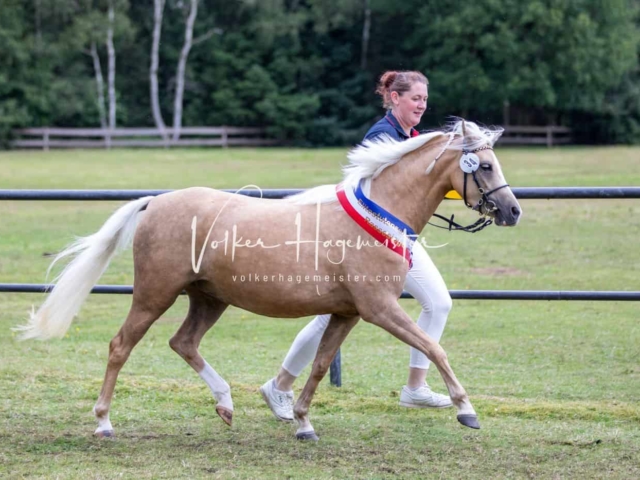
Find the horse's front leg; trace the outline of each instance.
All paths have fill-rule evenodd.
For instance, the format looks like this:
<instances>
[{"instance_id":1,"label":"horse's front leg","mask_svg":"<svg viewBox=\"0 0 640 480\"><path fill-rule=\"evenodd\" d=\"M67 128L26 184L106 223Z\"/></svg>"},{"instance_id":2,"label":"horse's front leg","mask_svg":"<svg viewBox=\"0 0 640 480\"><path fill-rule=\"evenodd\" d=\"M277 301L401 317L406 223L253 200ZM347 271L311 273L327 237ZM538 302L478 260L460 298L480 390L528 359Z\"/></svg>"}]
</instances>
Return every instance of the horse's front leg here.
<instances>
[{"instance_id":1,"label":"horse's front leg","mask_svg":"<svg viewBox=\"0 0 640 480\"><path fill-rule=\"evenodd\" d=\"M437 367L448 389L451 399L457 410L457 418L460 423L468 427L476 429L480 428L475 410L473 408L466 392L457 379L448 362L447 355L442 347L419 328L404 311L399 305L396 299L389 296L384 302L382 298L367 302L361 296L358 307L363 319L384 329L405 343L417 349L426 355Z\"/></svg>"},{"instance_id":2,"label":"horse's front leg","mask_svg":"<svg viewBox=\"0 0 640 480\"><path fill-rule=\"evenodd\" d=\"M308 440L317 441L318 437L315 432L309 420L308 413L309 407L318 385L325 375L334 357L340 346L346 337L359 320L360 316L350 317L339 316L334 314L332 315L329 323L324 333L317 352L310 375L294 407L294 417L298 424L298 429L296 433L296 438L300 440Z\"/></svg>"}]
</instances>

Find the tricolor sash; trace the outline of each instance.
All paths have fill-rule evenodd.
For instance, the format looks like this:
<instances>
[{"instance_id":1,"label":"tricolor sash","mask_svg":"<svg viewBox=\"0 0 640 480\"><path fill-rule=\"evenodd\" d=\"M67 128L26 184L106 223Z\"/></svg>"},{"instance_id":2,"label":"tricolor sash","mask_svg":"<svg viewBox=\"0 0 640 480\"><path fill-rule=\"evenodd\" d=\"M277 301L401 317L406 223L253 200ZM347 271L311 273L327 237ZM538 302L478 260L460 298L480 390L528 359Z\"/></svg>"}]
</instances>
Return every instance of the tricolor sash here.
<instances>
[{"instance_id":1,"label":"tricolor sash","mask_svg":"<svg viewBox=\"0 0 640 480\"><path fill-rule=\"evenodd\" d=\"M365 196L360 183L357 188L346 187L342 184L337 184L336 191L339 202L347 214L362 228L380 243L406 259L411 269L412 263L412 249L417 235L409 226Z\"/></svg>"}]
</instances>

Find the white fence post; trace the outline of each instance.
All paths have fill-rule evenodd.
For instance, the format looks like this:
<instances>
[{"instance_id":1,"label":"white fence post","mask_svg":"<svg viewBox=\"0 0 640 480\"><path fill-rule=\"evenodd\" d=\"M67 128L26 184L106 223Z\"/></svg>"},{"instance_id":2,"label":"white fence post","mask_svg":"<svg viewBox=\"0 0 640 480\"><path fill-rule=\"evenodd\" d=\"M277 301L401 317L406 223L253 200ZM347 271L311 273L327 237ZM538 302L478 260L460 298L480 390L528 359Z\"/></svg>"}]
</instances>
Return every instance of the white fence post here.
<instances>
[{"instance_id":1,"label":"white fence post","mask_svg":"<svg viewBox=\"0 0 640 480\"><path fill-rule=\"evenodd\" d=\"M228 134L227 127L225 126L222 127L223 130L221 135L222 143L222 147L224 148L228 148Z\"/></svg>"},{"instance_id":2,"label":"white fence post","mask_svg":"<svg viewBox=\"0 0 640 480\"><path fill-rule=\"evenodd\" d=\"M111 148L111 137L110 130L105 130L103 131L105 142L105 146L109 151Z\"/></svg>"}]
</instances>

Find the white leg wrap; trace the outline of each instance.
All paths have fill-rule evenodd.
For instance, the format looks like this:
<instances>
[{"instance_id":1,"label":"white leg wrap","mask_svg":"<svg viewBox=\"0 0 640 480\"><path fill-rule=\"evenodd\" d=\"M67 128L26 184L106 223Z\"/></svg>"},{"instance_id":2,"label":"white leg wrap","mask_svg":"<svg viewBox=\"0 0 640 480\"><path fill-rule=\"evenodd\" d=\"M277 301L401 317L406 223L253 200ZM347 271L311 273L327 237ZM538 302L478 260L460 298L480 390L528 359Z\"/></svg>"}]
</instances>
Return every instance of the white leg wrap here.
<instances>
[{"instance_id":1,"label":"white leg wrap","mask_svg":"<svg viewBox=\"0 0 640 480\"><path fill-rule=\"evenodd\" d=\"M113 431L113 428L111 423L108 417L105 419L98 419L98 423L99 425L95 432L96 433L98 433L106 431Z\"/></svg>"},{"instance_id":2,"label":"white leg wrap","mask_svg":"<svg viewBox=\"0 0 640 480\"><path fill-rule=\"evenodd\" d=\"M299 434L309 432L313 432L314 430L307 416L302 420L298 420L298 428L296 433Z\"/></svg>"},{"instance_id":3,"label":"white leg wrap","mask_svg":"<svg viewBox=\"0 0 640 480\"><path fill-rule=\"evenodd\" d=\"M109 415L108 412L105 416L101 417L100 417L96 415L96 419L98 422L98 427L95 431L96 434L102 432L109 431L113 431L113 428L111 423L109 419ZM95 407L94 409L94 416L95 414Z\"/></svg>"},{"instance_id":4,"label":"white leg wrap","mask_svg":"<svg viewBox=\"0 0 640 480\"><path fill-rule=\"evenodd\" d=\"M457 414L461 415L462 414L471 414L476 415L476 413L474 409L469 401L464 401L459 405L457 407Z\"/></svg>"},{"instance_id":5,"label":"white leg wrap","mask_svg":"<svg viewBox=\"0 0 640 480\"><path fill-rule=\"evenodd\" d=\"M198 372L201 377L209 387L214 397L219 405L233 411L233 404L230 391L230 387L224 379L205 361L205 365L202 371Z\"/></svg>"}]
</instances>

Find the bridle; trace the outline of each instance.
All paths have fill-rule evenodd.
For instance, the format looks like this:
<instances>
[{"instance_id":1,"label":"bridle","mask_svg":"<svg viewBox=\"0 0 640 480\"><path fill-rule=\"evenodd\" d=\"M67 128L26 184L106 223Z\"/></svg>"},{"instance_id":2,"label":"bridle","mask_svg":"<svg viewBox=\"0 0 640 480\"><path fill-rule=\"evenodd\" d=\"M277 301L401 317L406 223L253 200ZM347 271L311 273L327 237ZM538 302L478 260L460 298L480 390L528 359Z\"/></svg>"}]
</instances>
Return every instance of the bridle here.
<instances>
[{"instance_id":1,"label":"bridle","mask_svg":"<svg viewBox=\"0 0 640 480\"><path fill-rule=\"evenodd\" d=\"M449 219L436 213L432 215L445 221L449 224L447 228L428 222L431 225L440 228L449 230L464 231L470 233L475 233L492 224L493 220L489 218L487 220L487 215L498 210L496 202L489 198L490 195L501 189L509 186L509 184L502 185L487 192L481 187L476 175L478 164L470 172L464 171L463 196L463 200L468 209L477 210L482 216L473 224L466 226L462 226L455 222L453 213ZM476 185L481 196L476 205L472 206L467 199L467 178L470 173ZM493 150L493 147L488 144L473 150L462 149L462 156L479 152L485 150Z\"/></svg>"},{"instance_id":2,"label":"bridle","mask_svg":"<svg viewBox=\"0 0 640 480\"><path fill-rule=\"evenodd\" d=\"M476 175L477 168L471 172L472 177L477 187L481 197L475 207L474 207L468 202L466 197L468 172L464 171L463 199L466 206L471 209L477 209L480 213L484 213L485 216L497 210L497 206L495 202L489 198L489 195L501 189L509 186L509 184L505 184L486 192L480 185ZM477 152L485 150L493 150L493 146L486 145L471 151L467 150L462 151L463 155Z\"/></svg>"}]
</instances>

